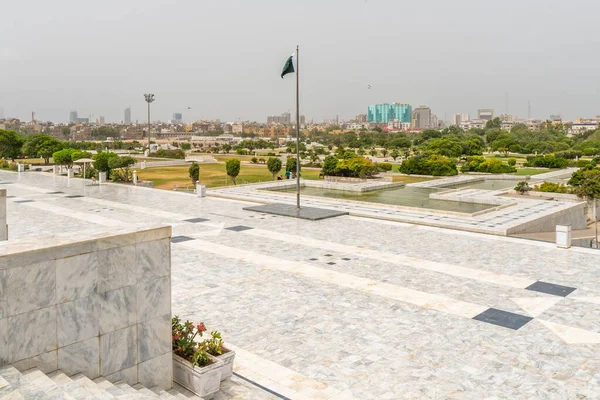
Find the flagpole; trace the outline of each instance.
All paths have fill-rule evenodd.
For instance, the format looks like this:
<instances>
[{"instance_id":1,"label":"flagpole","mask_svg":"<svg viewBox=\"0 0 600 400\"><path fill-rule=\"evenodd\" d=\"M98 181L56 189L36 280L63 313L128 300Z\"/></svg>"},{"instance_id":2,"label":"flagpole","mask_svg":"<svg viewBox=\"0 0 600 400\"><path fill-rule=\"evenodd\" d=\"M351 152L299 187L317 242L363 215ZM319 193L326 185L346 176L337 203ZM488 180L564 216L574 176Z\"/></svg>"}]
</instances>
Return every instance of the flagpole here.
<instances>
[{"instance_id":1,"label":"flagpole","mask_svg":"<svg viewBox=\"0 0 600 400\"><path fill-rule=\"evenodd\" d=\"M299 149L300 143L300 125L299 102L299 46L297 46L296 53L296 177L297 183L297 210L300 210L300 153Z\"/></svg>"}]
</instances>

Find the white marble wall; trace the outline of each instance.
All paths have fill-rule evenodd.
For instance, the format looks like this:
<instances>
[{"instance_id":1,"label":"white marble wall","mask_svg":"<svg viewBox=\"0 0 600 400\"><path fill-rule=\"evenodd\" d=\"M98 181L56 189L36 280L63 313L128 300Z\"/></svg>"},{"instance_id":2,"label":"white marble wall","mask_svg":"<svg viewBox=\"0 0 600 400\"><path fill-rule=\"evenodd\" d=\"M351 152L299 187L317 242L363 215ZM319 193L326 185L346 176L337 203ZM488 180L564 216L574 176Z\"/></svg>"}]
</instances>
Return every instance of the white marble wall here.
<instances>
[{"instance_id":1,"label":"white marble wall","mask_svg":"<svg viewBox=\"0 0 600 400\"><path fill-rule=\"evenodd\" d=\"M0 367L11 363L21 370L36 367L47 373L59 369L68 374L83 373L91 379L103 376L112 381L123 380L130 384L140 383L147 387L159 386L165 389L171 388L172 376L171 347L171 303L170 226L150 229L122 231L115 235L102 234L70 241L56 239L49 243L14 241L0 248Z\"/></svg>"},{"instance_id":2,"label":"white marble wall","mask_svg":"<svg viewBox=\"0 0 600 400\"><path fill-rule=\"evenodd\" d=\"M6 193L7 193L6 189L0 189L0 242L8 239L7 235L7 231L6 204Z\"/></svg>"}]
</instances>

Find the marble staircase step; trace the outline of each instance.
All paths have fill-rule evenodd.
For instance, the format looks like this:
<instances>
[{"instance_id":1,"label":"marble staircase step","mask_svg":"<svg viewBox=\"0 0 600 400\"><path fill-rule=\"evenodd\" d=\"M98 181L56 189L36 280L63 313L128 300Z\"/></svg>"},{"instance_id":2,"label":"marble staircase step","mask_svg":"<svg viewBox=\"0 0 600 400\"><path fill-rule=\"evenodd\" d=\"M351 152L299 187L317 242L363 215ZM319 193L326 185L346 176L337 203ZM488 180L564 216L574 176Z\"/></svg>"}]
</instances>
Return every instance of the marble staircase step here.
<instances>
[{"instance_id":1,"label":"marble staircase step","mask_svg":"<svg viewBox=\"0 0 600 400\"><path fill-rule=\"evenodd\" d=\"M157 394L144 386L140 384L138 384L132 387L149 398L156 398L156 399L160 398Z\"/></svg>"},{"instance_id":2,"label":"marble staircase step","mask_svg":"<svg viewBox=\"0 0 600 400\"><path fill-rule=\"evenodd\" d=\"M104 390L97 386L98 385L83 374L78 374L70 378L74 381L78 383L80 387L84 388L93 395L95 399L100 400L107 400L114 399L114 396L108 392Z\"/></svg>"},{"instance_id":3,"label":"marble staircase step","mask_svg":"<svg viewBox=\"0 0 600 400\"><path fill-rule=\"evenodd\" d=\"M92 380L82 374L77 374L70 377L60 371L55 371L49 374L45 374L36 368L21 372L12 366L0 367L0 399L5 400L84 400L104 400L119 399L124 400L147 399L174 399L185 400L196 399L203 400L199 396L184 395L181 390L174 389L168 392L158 387L150 389L138 384L133 387L122 381L113 383L102 377Z\"/></svg>"},{"instance_id":4,"label":"marble staircase step","mask_svg":"<svg viewBox=\"0 0 600 400\"><path fill-rule=\"evenodd\" d=\"M146 397L141 393L140 393L135 389L126 383L124 382L118 382L114 385L116 386L120 389L124 391L127 395L124 399L145 399Z\"/></svg>"},{"instance_id":5,"label":"marble staircase step","mask_svg":"<svg viewBox=\"0 0 600 400\"><path fill-rule=\"evenodd\" d=\"M161 399L174 399L176 398L164 390L159 387L152 387L154 388L149 388Z\"/></svg>"},{"instance_id":6,"label":"marble staircase step","mask_svg":"<svg viewBox=\"0 0 600 400\"><path fill-rule=\"evenodd\" d=\"M0 397L8 399L21 399L52 400L53 398L40 389L36 387L36 385L28 380L15 368L11 366L0 368L0 376L8 383L0 393Z\"/></svg>"},{"instance_id":7,"label":"marble staircase step","mask_svg":"<svg viewBox=\"0 0 600 400\"><path fill-rule=\"evenodd\" d=\"M66 375L60 371L56 371L49 374L48 375L57 385L61 385L68 382L71 382L71 378L70 378Z\"/></svg>"},{"instance_id":8,"label":"marble staircase step","mask_svg":"<svg viewBox=\"0 0 600 400\"><path fill-rule=\"evenodd\" d=\"M93 380L100 389L104 390L109 393L115 398L121 399L126 398L128 394L103 377L100 377Z\"/></svg>"},{"instance_id":9,"label":"marble staircase step","mask_svg":"<svg viewBox=\"0 0 600 400\"><path fill-rule=\"evenodd\" d=\"M41 390L42 390L53 399L70 400L74 400L76 398L67 393L54 381L47 375L38 369L37 368L33 368L22 373L24 378L25 379L32 383Z\"/></svg>"}]
</instances>

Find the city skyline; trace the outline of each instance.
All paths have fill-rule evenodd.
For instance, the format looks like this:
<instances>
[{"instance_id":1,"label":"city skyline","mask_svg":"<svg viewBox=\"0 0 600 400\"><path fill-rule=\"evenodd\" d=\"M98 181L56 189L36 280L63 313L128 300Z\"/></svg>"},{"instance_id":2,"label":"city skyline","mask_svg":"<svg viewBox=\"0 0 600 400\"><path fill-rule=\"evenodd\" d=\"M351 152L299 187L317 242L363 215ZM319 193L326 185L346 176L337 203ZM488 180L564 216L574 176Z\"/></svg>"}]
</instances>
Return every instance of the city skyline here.
<instances>
[{"instance_id":1,"label":"city skyline","mask_svg":"<svg viewBox=\"0 0 600 400\"><path fill-rule=\"evenodd\" d=\"M425 103L442 120L456 113L473 113L482 107L526 118L531 104L531 118L545 118L556 113L569 120L600 114L595 86L595 54L590 52L597 29L593 18L600 5L576 0L570 3L531 1L526 4L512 0L497 5L465 0L448 4L439 0L423 4L402 4L389 0L306 2L290 15L274 1L235 2L234 6L215 2L178 1L179 21L173 22L163 19L174 7L158 1L104 2L102 9L70 0L50 3L36 1L4 5L4 12L15 17L4 26L4 40L0 47L3 73L0 77L0 102L5 116L28 120L34 110L37 119L67 122L69 111L77 109L80 115L102 115L110 122L122 122L124 108L131 106L132 120L145 120L143 93L156 93L151 113L158 120L169 120L173 113L183 112L186 120L208 119L261 121L276 111L294 108L293 82L279 79L280 68L297 43L301 49L301 113L317 120L337 116L347 120L364 113L368 104L402 102L417 106ZM571 63L571 57L554 55L557 47L574 54L586 54L586 62ZM389 23L388 15L403 15L402 24ZM507 30L505 11L511 9L510 26ZM397 43L397 51L389 51L389 42ZM368 36L359 27L371 27ZM228 17L225 28L219 15ZM304 28L306 19L311 20L310 29ZM203 15L202 24L197 24L197 15ZM458 52L455 43L462 43Z\"/></svg>"}]
</instances>

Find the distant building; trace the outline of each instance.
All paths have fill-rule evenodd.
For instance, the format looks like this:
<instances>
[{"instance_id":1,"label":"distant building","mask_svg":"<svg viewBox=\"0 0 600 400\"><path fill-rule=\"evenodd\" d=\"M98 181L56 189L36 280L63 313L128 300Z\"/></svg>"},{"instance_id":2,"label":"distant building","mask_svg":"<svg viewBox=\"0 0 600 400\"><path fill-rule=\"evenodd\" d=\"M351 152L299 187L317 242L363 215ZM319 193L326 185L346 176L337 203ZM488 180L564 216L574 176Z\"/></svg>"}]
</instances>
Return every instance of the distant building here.
<instances>
[{"instance_id":1,"label":"distant building","mask_svg":"<svg viewBox=\"0 0 600 400\"><path fill-rule=\"evenodd\" d=\"M124 124L129 125L131 124L131 110L130 108L126 108L124 111Z\"/></svg>"},{"instance_id":2,"label":"distant building","mask_svg":"<svg viewBox=\"0 0 600 400\"><path fill-rule=\"evenodd\" d=\"M173 113L171 122L175 124L181 124L183 121L182 113Z\"/></svg>"},{"instance_id":3,"label":"distant building","mask_svg":"<svg viewBox=\"0 0 600 400\"><path fill-rule=\"evenodd\" d=\"M422 130L432 128L432 118L431 109L425 106L421 106L416 108L412 113L412 128L418 130Z\"/></svg>"},{"instance_id":4,"label":"distant building","mask_svg":"<svg viewBox=\"0 0 600 400\"><path fill-rule=\"evenodd\" d=\"M355 122L360 124L363 123L367 123L368 121L368 115L366 114L360 114L355 117Z\"/></svg>"},{"instance_id":5,"label":"distant building","mask_svg":"<svg viewBox=\"0 0 600 400\"><path fill-rule=\"evenodd\" d=\"M499 117L500 121L505 122L512 122L514 121L514 117L512 115L506 114L501 114Z\"/></svg>"},{"instance_id":6,"label":"distant building","mask_svg":"<svg viewBox=\"0 0 600 400\"><path fill-rule=\"evenodd\" d=\"M104 125L105 123L105 117L103 116L99 116L98 118L98 122L100 125Z\"/></svg>"},{"instance_id":7,"label":"distant building","mask_svg":"<svg viewBox=\"0 0 600 400\"><path fill-rule=\"evenodd\" d=\"M488 121L494 119L494 110L492 109L478 109L478 119L481 120Z\"/></svg>"},{"instance_id":8,"label":"distant building","mask_svg":"<svg viewBox=\"0 0 600 400\"><path fill-rule=\"evenodd\" d=\"M450 124L453 125L460 126L461 124L462 123L470 121L470 117L469 114L465 113L460 113L456 114L452 114Z\"/></svg>"},{"instance_id":9,"label":"distant building","mask_svg":"<svg viewBox=\"0 0 600 400\"><path fill-rule=\"evenodd\" d=\"M289 112L285 112L278 116L268 116L267 119L267 124L272 125L270 124L292 125L293 123L294 127L296 122L295 114L292 122L292 116ZM306 119L304 115L300 115L300 126L305 125L305 121Z\"/></svg>"},{"instance_id":10,"label":"distant building","mask_svg":"<svg viewBox=\"0 0 600 400\"><path fill-rule=\"evenodd\" d=\"M368 106L368 112L367 114L369 123L387 123L391 120L398 120L402 122L411 122L411 106L408 104L401 104L397 103L391 104L386 103L384 104L376 104Z\"/></svg>"},{"instance_id":11,"label":"distant building","mask_svg":"<svg viewBox=\"0 0 600 400\"><path fill-rule=\"evenodd\" d=\"M560 115L550 115L550 121L558 123L563 121L562 120L562 119Z\"/></svg>"},{"instance_id":12,"label":"distant building","mask_svg":"<svg viewBox=\"0 0 600 400\"><path fill-rule=\"evenodd\" d=\"M74 111L71 111L69 115L69 121L72 123L78 123L78 113L75 109Z\"/></svg>"},{"instance_id":13,"label":"distant building","mask_svg":"<svg viewBox=\"0 0 600 400\"><path fill-rule=\"evenodd\" d=\"M390 131L409 131L411 128L411 122L403 122L399 120L390 120L389 122L388 120L387 130Z\"/></svg>"},{"instance_id":14,"label":"distant building","mask_svg":"<svg viewBox=\"0 0 600 400\"><path fill-rule=\"evenodd\" d=\"M596 130L599 125L598 121L594 121L594 119L579 119L571 125L568 131L568 136L578 135L583 132L590 130Z\"/></svg>"}]
</instances>

